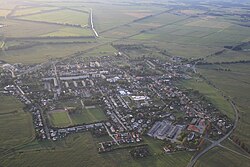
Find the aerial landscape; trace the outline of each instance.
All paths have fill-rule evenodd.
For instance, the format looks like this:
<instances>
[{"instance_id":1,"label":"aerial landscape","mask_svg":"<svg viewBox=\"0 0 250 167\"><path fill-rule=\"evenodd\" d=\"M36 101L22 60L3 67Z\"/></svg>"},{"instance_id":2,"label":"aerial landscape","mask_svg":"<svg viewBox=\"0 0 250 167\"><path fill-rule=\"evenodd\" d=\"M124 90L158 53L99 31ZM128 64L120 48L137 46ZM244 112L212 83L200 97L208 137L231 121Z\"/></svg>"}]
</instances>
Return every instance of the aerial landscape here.
<instances>
[{"instance_id":1,"label":"aerial landscape","mask_svg":"<svg viewBox=\"0 0 250 167\"><path fill-rule=\"evenodd\" d=\"M120 0L0 0L0 167L140 167L250 167L250 0L242 0Z\"/></svg>"}]
</instances>

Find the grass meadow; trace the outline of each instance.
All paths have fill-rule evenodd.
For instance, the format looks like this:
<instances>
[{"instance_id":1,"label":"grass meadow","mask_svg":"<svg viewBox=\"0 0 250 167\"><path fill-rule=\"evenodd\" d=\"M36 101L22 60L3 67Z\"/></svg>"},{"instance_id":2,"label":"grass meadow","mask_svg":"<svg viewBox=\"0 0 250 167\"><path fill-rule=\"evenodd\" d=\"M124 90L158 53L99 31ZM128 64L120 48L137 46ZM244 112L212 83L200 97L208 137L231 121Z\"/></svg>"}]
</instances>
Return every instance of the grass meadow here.
<instances>
[{"instance_id":1,"label":"grass meadow","mask_svg":"<svg viewBox=\"0 0 250 167\"><path fill-rule=\"evenodd\" d=\"M1 94L0 99L0 132L1 130L0 137L0 154L6 150L7 150L18 145L21 145L34 139L34 133L31 114L24 111L23 110L24 105L17 99L13 97L9 96L2 96Z\"/></svg>"},{"instance_id":2,"label":"grass meadow","mask_svg":"<svg viewBox=\"0 0 250 167\"><path fill-rule=\"evenodd\" d=\"M107 119L106 116L101 109L102 108L96 107L92 107L94 108L86 108L80 111L73 112L63 111L65 110L57 111L59 110L53 111L52 111L48 113L50 122L53 127L65 127L73 125L81 124L85 123L85 124L97 122L106 120Z\"/></svg>"},{"instance_id":3,"label":"grass meadow","mask_svg":"<svg viewBox=\"0 0 250 167\"><path fill-rule=\"evenodd\" d=\"M77 44L71 43L73 44L46 44L40 45L30 48L18 50L11 50L3 52L0 52L0 60L3 60L8 62L11 63L19 62L24 64L41 63L49 61L50 59L65 58L72 55L77 52L87 50L85 49L91 48L94 46L93 45L86 43L88 44L82 43L84 44Z\"/></svg>"},{"instance_id":4,"label":"grass meadow","mask_svg":"<svg viewBox=\"0 0 250 167\"><path fill-rule=\"evenodd\" d=\"M206 154L199 160L197 162L195 165L195 167L225 167L233 167L240 166L249 167L250 161L250 160L239 155L229 151L222 148L218 148L216 147L211 150Z\"/></svg>"},{"instance_id":5,"label":"grass meadow","mask_svg":"<svg viewBox=\"0 0 250 167\"><path fill-rule=\"evenodd\" d=\"M166 166L172 166L185 167L192 155L191 153L186 152L182 152L171 155L162 154L159 147L163 144L159 141L150 139L146 139L144 143L149 144L149 148L152 154L153 155L146 158L134 160L131 156L128 149L124 149L117 151L110 152L105 154L98 154L97 149L97 139L93 138L91 134L87 132L82 134L75 134L68 137L64 140L53 143L32 143L26 146L29 147L28 151L25 147L11 154L11 156L6 157L0 161L6 167L23 165L24 166L34 166L41 167L48 166L55 167L59 165L63 167L72 166L83 166L96 167L100 166L107 167L114 167L118 166L125 167L129 166L138 167Z\"/></svg>"},{"instance_id":6,"label":"grass meadow","mask_svg":"<svg viewBox=\"0 0 250 167\"><path fill-rule=\"evenodd\" d=\"M34 15L34 14L48 11L58 9L57 7L38 7L26 6L22 6L18 8L17 8L12 15L13 16L15 17L19 17L25 15Z\"/></svg>"},{"instance_id":7,"label":"grass meadow","mask_svg":"<svg viewBox=\"0 0 250 167\"><path fill-rule=\"evenodd\" d=\"M21 19L33 21L41 21L51 23L69 24L85 26L86 25L88 25L88 21L89 15L88 13L78 12L70 10L60 10L56 11L47 13L37 14L27 16L19 17Z\"/></svg>"},{"instance_id":8,"label":"grass meadow","mask_svg":"<svg viewBox=\"0 0 250 167\"><path fill-rule=\"evenodd\" d=\"M48 114L49 115L49 119L52 126L55 127L66 127L72 125L72 122L67 111L61 110L63 111L53 111Z\"/></svg>"},{"instance_id":9,"label":"grass meadow","mask_svg":"<svg viewBox=\"0 0 250 167\"><path fill-rule=\"evenodd\" d=\"M79 112L74 113L70 113L70 117L72 120L74 124L78 124L87 123L85 124L96 122L103 121L107 119L104 113L101 109L102 108L96 107L94 108L86 108Z\"/></svg>"}]
</instances>

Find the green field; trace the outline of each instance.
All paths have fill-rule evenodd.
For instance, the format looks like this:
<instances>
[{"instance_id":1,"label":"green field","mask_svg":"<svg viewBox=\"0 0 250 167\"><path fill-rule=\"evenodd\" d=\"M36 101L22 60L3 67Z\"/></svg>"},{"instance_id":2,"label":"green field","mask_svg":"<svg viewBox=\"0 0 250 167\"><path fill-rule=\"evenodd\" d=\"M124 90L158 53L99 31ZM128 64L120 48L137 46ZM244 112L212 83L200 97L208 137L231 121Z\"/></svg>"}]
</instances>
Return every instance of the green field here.
<instances>
[{"instance_id":1,"label":"green field","mask_svg":"<svg viewBox=\"0 0 250 167\"><path fill-rule=\"evenodd\" d=\"M90 123L97 122L101 121L106 120L106 116L105 115L101 109L102 108L97 107L95 108L88 108L87 110L87 108L82 111L74 113L71 113L70 116L74 124Z\"/></svg>"},{"instance_id":2,"label":"green field","mask_svg":"<svg viewBox=\"0 0 250 167\"><path fill-rule=\"evenodd\" d=\"M106 45L104 45L97 48L89 52L85 55L83 56L92 56L90 57L99 56L97 57L102 56L110 56L114 55L115 51L116 52L118 51L112 46L108 44Z\"/></svg>"},{"instance_id":3,"label":"green field","mask_svg":"<svg viewBox=\"0 0 250 167\"><path fill-rule=\"evenodd\" d=\"M4 17L11 11L9 10L4 10L0 9L0 17Z\"/></svg>"},{"instance_id":4,"label":"green field","mask_svg":"<svg viewBox=\"0 0 250 167\"><path fill-rule=\"evenodd\" d=\"M71 120L67 111L63 111L64 110L60 111L53 111L49 113L49 119L52 126L57 127L66 127L72 125L72 124Z\"/></svg>"},{"instance_id":5,"label":"green field","mask_svg":"<svg viewBox=\"0 0 250 167\"><path fill-rule=\"evenodd\" d=\"M168 155L159 153L161 142L155 141L155 139L153 144L152 141L147 139L145 143L151 142L149 146L152 156L146 158L135 160L131 157L128 149L121 150L108 153L104 154L98 154L97 149L97 140L88 133L81 134L72 135L68 137L64 140L56 143L50 143L46 144L34 143L26 146L30 149L25 148L25 147L17 151L13 154L4 158L5 159L0 159L1 164L7 167L16 166L32 166L41 167L48 166L53 167L60 166L64 167L73 166L82 166L84 163L84 166L95 167L101 166L106 167L114 167L118 166L125 167L129 166L138 167L151 167L172 166L185 167L190 158L192 154L186 152L178 153L172 155ZM51 147L55 149L47 150ZM156 150L157 152L153 151Z\"/></svg>"},{"instance_id":6,"label":"green field","mask_svg":"<svg viewBox=\"0 0 250 167\"><path fill-rule=\"evenodd\" d=\"M79 36L93 36L93 32L89 28L69 27L70 26L65 27L62 25L55 25L43 23L34 22L30 22L17 20L6 20L2 22L6 26L2 28L1 29L7 38L8 37L12 38L13 37L17 38L30 37L67 37L74 36L72 37ZM33 30L36 29L36 31Z\"/></svg>"},{"instance_id":7,"label":"green field","mask_svg":"<svg viewBox=\"0 0 250 167\"><path fill-rule=\"evenodd\" d=\"M211 54L223 49L224 45L233 45L233 46L245 41L249 41L250 37L249 35L250 33L249 28L239 26L223 19L219 19L215 18L214 19L194 18L189 18L186 16L179 16L168 14L162 14L162 15L137 22L137 24L143 24L150 23L155 26L150 29L146 27L144 28L145 32L143 32L131 37L132 40L136 40L142 43L146 43L150 41L152 46L156 42L155 46L163 48L169 51L172 55L176 55L191 58L204 57ZM232 61L236 59L241 60L245 58L249 59L248 53L235 53L228 56L226 54L223 58L228 61L232 58ZM129 29L134 29L133 23ZM119 32L119 29L115 30ZM220 55L216 57L220 58Z\"/></svg>"},{"instance_id":8,"label":"green field","mask_svg":"<svg viewBox=\"0 0 250 167\"><path fill-rule=\"evenodd\" d=\"M222 145L223 146L232 150L231 152L234 153L233 151L240 153L238 154L241 155L239 154L246 156L248 156L248 153L244 150L238 145L236 144L231 140L228 139L226 140L221 143ZM229 150L228 150L229 152L231 151Z\"/></svg>"},{"instance_id":9,"label":"green field","mask_svg":"<svg viewBox=\"0 0 250 167\"><path fill-rule=\"evenodd\" d=\"M92 30L87 28L86 29L80 28L70 27L66 27L68 28L64 28L57 30L56 30L53 32L51 32L47 34L41 35L43 37L49 36L50 37L75 37L79 36L90 37L94 35Z\"/></svg>"},{"instance_id":10,"label":"green field","mask_svg":"<svg viewBox=\"0 0 250 167\"><path fill-rule=\"evenodd\" d=\"M0 99L0 132L1 130L0 137L0 154L9 149L18 145L21 145L34 139L34 131L32 121L32 117L30 113L24 112L22 108L25 106L17 99L13 97L9 96L2 96L1 94Z\"/></svg>"},{"instance_id":11,"label":"green field","mask_svg":"<svg viewBox=\"0 0 250 167\"><path fill-rule=\"evenodd\" d=\"M59 43L63 44L61 43L70 43L68 44L75 42L89 43L95 43L98 41L94 38L81 38L77 39L73 38L67 38L63 39L63 42L62 39L58 38L38 38L36 39L32 39L24 41L26 42L22 41L17 40L19 39L15 40L11 40L6 42L6 45L10 44L17 45L27 42L32 42L30 43L34 42L49 43L57 44Z\"/></svg>"},{"instance_id":12,"label":"green field","mask_svg":"<svg viewBox=\"0 0 250 167\"><path fill-rule=\"evenodd\" d=\"M82 43L84 44L75 44L71 43L73 44L46 44L35 46L31 48L24 49L18 50L11 50L3 52L0 52L0 60L3 60L10 63L14 63L18 61L20 63L27 64L40 63L49 61L51 59L60 58L64 58L69 56L77 52L86 50L87 49L93 47L93 45L86 43L88 44Z\"/></svg>"},{"instance_id":13,"label":"green field","mask_svg":"<svg viewBox=\"0 0 250 167\"><path fill-rule=\"evenodd\" d=\"M35 21L39 21L53 23L67 24L79 25L83 26L88 25L88 21L89 15L88 13L78 12L70 10L59 10L61 11L56 11L52 12L39 14L35 15L31 15L22 17L18 17L25 20Z\"/></svg>"},{"instance_id":14,"label":"green field","mask_svg":"<svg viewBox=\"0 0 250 167\"><path fill-rule=\"evenodd\" d=\"M212 62L210 63L219 62L232 62L244 60L250 60L250 55L248 50L248 52L244 51L237 51L227 50L221 54L218 55L214 55L207 58L206 59L207 62Z\"/></svg>"},{"instance_id":15,"label":"green field","mask_svg":"<svg viewBox=\"0 0 250 167\"><path fill-rule=\"evenodd\" d=\"M49 10L54 10L59 8L53 7L36 7L28 6L24 6L22 7L24 8L20 7L16 10L15 11L12 15L13 16L18 17L16 16L29 15L34 14L40 12L45 12Z\"/></svg>"},{"instance_id":16,"label":"green field","mask_svg":"<svg viewBox=\"0 0 250 167\"><path fill-rule=\"evenodd\" d=\"M7 19L2 21L2 24L6 25L5 27L1 28L1 32L6 35L4 36L7 37L13 37L17 38L28 37L35 37L47 34L61 29L64 28L62 25L55 25L39 23L35 22L31 22L16 20L11 20ZM33 30L35 29L36 31Z\"/></svg>"},{"instance_id":17,"label":"green field","mask_svg":"<svg viewBox=\"0 0 250 167\"><path fill-rule=\"evenodd\" d=\"M140 18L159 12L164 10L164 8L152 6L136 6L138 7L132 6L115 5L107 4L101 4L95 3L97 4L91 4L87 4L93 8L94 15L93 15L96 28L99 32L101 32L105 30L128 23L139 18Z\"/></svg>"},{"instance_id":18,"label":"green field","mask_svg":"<svg viewBox=\"0 0 250 167\"><path fill-rule=\"evenodd\" d=\"M196 167L236 167L240 166L249 167L250 165L250 160L234 153L221 148L215 148L211 150L200 159L195 166Z\"/></svg>"},{"instance_id":19,"label":"green field","mask_svg":"<svg viewBox=\"0 0 250 167\"><path fill-rule=\"evenodd\" d=\"M73 112L68 112L63 110L61 111L53 111L48 113L50 122L52 126L57 127L66 127L72 125L82 124L85 123L85 124L97 122L102 121L107 119L101 108L97 107L93 108L85 108L84 110Z\"/></svg>"}]
</instances>

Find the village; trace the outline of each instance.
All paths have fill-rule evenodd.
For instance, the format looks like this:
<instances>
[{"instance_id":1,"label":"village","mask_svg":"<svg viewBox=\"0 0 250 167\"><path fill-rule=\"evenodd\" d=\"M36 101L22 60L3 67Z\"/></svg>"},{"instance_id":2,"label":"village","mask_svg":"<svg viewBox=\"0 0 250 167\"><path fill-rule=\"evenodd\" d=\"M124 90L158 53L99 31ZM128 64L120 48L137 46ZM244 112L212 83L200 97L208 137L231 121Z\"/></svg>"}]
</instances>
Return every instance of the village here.
<instances>
[{"instance_id":1,"label":"village","mask_svg":"<svg viewBox=\"0 0 250 167\"><path fill-rule=\"evenodd\" d=\"M228 132L232 129L233 125L232 121L226 116L220 113L210 102L200 98L200 94L194 91L185 89L178 87L178 81L192 78L192 66L187 63L183 63L179 57L175 58L170 62L164 62L154 58L144 58L136 60L128 60L121 52L117 52L115 57L90 58L86 60L80 59L68 59L60 62L55 61L43 67L29 66L18 64L4 64L4 71L1 75L1 82L5 84L4 91L1 93L7 96L15 96L25 104L25 110L31 113L33 117L33 122L36 134L36 138L41 141L46 140L51 140L55 142L75 133L83 133L89 130L95 137L106 136L110 137L98 143L98 149L99 153L108 152L122 147L135 146L144 146L134 150L132 154L136 157L143 157L150 154L143 144L144 137L148 136L157 140L164 140L167 144L161 149L168 154L179 150L185 150L194 151L200 148L205 140L222 138ZM126 65L116 65L121 62L126 62Z\"/></svg>"}]
</instances>

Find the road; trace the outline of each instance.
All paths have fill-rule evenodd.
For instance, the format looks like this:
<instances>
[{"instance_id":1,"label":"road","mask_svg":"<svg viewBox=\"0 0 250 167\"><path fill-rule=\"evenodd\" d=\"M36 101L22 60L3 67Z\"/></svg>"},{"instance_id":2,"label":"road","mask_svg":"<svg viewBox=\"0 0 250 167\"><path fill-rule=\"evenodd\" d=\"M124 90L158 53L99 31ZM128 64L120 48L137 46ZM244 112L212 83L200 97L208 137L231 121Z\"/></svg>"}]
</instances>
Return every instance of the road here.
<instances>
[{"instance_id":1,"label":"road","mask_svg":"<svg viewBox=\"0 0 250 167\"><path fill-rule=\"evenodd\" d=\"M11 74L13 79L14 78L16 77L14 71L15 70L7 69ZM1 68L3 68L2 65Z\"/></svg>"},{"instance_id":2,"label":"road","mask_svg":"<svg viewBox=\"0 0 250 167\"><path fill-rule=\"evenodd\" d=\"M115 111L111 111L112 114L121 125L126 131L127 129L127 128L122 122L116 114L118 112L116 108L113 104L110 97L107 96L107 101L108 99L109 103L113 109Z\"/></svg>"},{"instance_id":3,"label":"road","mask_svg":"<svg viewBox=\"0 0 250 167\"><path fill-rule=\"evenodd\" d=\"M103 124L108 134L113 140L118 146L119 144L117 141L110 132L104 122Z\"/></svg>"},{"instance_id":4,"label":"road","mask_svg":"<svg viewBox=\"0 0 250 167\"><path fill-rule=\"evenodd\" d=\"M94 27L93 18L93 11L91 7L90 9L90 20L91 28L93 31L96 37L100 37L99 36L97 32Z\"/></svg>"},{"instance_id":5,"label":"road","mask_svg":"<svg viewBox=\"0 0 250 167\"><path fill-rule=\"evenodd\" d=\"M46 134L47 139L50 139L50 135L49 130L48 123L45 117L45 112L41 107L39 104L34 104L40 111L43 124L43 127Z\"/></svg>"},{"instance_id":6,"label":"road","mask_svg":"<svg viewBox=\"0 0 250 167\"><path fill-rule=\"evenodd\" d=\"M193 167L199 158L209 151L211 149L217 146L220 146L220 143L229 137L236 128L238 123L239 118L238 113L238 111L234 103L230 100L230 104L231 104L234 110L235 114L235 120L234 125L230 132L228 132L225 136L220 139L216 141L212 142L213 143L201 152L192 157L192 158L188 165L186 166L189 167Z\"/></svg>"}]
</instances>

